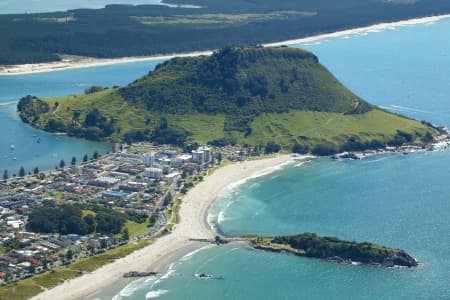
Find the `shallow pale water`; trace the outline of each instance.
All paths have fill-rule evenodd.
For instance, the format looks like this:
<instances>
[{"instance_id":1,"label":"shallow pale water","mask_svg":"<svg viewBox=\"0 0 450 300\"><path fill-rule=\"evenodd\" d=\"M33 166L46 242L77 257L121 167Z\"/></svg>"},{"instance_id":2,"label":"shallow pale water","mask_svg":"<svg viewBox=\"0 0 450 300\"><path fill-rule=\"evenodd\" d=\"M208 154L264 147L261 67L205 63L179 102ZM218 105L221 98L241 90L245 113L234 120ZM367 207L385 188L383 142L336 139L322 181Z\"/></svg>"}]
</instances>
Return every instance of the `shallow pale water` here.
<instances>
[{"instance_id":1,"label":"shallow pale water","mask_svg":"<svg viewBox=\"0 0 450 300\"><path fill-rule=\"evenodd\" d=\"M105 152L113 150L111 145L49 134L35 129L21 122L16 112L17 100L28 94L43 97L53 97L83 92L86 87L93 85L100 85L110 87L114 85L124 85L145 74L157 64L161 60L156 61L120 64L91 68L84 68L44 73L39 73L26 75L0 76L0 171L7 169L10 175L17 174L22 165L28 173L37 166L41 171L53 168L63 159L68 163L74 155L79 162L85 154L92 155L94 151ZM41 137L41 142L37 143L37 137ZM11 150L11 145L15 145L15 151Z\"/></svg>"},{"instance_id":2,"label":"shallow pale water","mask_svg":"<svg viewBox=\"0 0 450 300\"><path fill-rule=\"evenodd\" d=\"M413 269L388 269L375 267L342 265L286 255L255 251L232 245L204 250L174 264L168 276L161 280L142 281L118 293L113 299L377 299L448 299L450 295L449 275L450 271L449 223L450 201L450 151L377 156L359 161L336 161L322 159L299 165L292 165L263 177L253 179L224 193L211 210L211 218L220 231L229 235L255 233L271 235L295 233L309 231L357 241L370 241L393 247L403 248L420 261L422 265ZM325 65L342 81L357 93L373 103L415 118L424 119L440 125L450 125L450 83L450 38L450 19L435 23L388 29L384 31L331 39L301 46L313 50ZM200 280L193 275L202 272L224 277L220 280Z\"/></svg>"}]
</instances>

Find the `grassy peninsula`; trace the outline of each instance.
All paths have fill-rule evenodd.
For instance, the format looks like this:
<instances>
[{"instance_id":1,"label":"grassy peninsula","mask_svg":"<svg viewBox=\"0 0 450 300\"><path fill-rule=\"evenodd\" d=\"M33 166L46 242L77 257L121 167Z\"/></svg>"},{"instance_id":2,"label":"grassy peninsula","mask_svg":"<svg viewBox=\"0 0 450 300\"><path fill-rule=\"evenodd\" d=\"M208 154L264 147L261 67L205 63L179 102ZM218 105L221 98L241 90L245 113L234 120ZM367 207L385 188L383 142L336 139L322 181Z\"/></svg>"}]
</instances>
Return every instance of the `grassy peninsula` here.
<instances>
[{"instance_id":1,"label":"grassy peninsula","mask_svg":"<svg viewBox=\"0 0 450 300\"><path fill-rule=\"evenodd\" d=\"M86 94L46 99L28 96L19 100L18 111L23 121L41 129L52 132L65 132L72 136L96 140L121 141L151 141L157 144L172 144L184 146L198 142L221 146L238 143L259 147L270 145L277 150L281 148L300 153L331 154L345 150L375 149L406 144L423 144L431 141L439 132L430 125L387 112L368 103L343 86L319 61L315 55L303 50L286 47L228 47L209 56L175 58L158 65L154 71L124 87L105 88L93 87L86 89Z\"/></svg>"},{"instance_id":2,"label":"grassy peninsula","mask_svg":"<svg viewBox=\"0 0 450 300\"><path fill-rule=\"evenodd\" d=\"M322 259L330 261L345 263L358 263L388 267L400 266L409 267L413 267L418 265L417 261L403 250L389 248L366 242L361 243L346 241L333 237L321 237L313 233L305 233L292 236L266 237L251 237L250 239L255 249L277 252L287 252L295 255Z\"/></svg>"}]
</instances>

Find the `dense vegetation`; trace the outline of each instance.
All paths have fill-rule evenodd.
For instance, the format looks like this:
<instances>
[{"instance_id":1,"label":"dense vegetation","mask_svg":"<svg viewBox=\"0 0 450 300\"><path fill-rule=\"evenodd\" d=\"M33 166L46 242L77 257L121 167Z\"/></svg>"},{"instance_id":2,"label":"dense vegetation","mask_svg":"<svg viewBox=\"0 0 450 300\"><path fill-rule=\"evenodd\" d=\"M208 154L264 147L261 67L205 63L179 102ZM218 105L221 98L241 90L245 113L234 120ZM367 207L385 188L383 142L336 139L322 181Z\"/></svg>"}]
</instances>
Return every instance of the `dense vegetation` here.
<instances>
[{"instance_id":1,"label":"dense vegetation","mask_svg":"<svg viewBox=\"0 0 450 300\"><path fill-rule=\"evenodd\" d=\"M287 247L286 249L293 249L293 253L304 256L343 262L358 262L368 264L376 264L386 266L417 266L417 262L405 252L401 250L389 248L366 242L360 243L349 241L344 241L334 237L321 237L311 232L292 236L282 236L276 237L267 242L267 239L259 238L256 239L256 244L264 248L264 246L269 247L273 250L281 249Z\"/></svg>"},{"instance_id":2,"label":"dense vegetation","mask_svg":"<svg viewBox=\"0 0 450 300\"><path fill-rule=\"evenodd\" d=\"M46 205L35 209L30 214L28 224L30 230L34 232L46 233L73 234L78 234L82 235L94 233L111 234L118 234L122 229L126 221L129 220L144 222L140 216L124 214L116 211L98 206L88 206L93 212L83 215L83 209L78 206L68 205L52 206Z\"/></svg>"},{"instance_id":3,"label":"dense vegetation","mask_svg":"<svg viewBox=\"0 0 450 300\"><path fill-rule=\"evenodd\" d=\"M189 8L148 5L133 6L129 5L110 5L103 9L79 9L66 12L6 15L0 15L0 64L16 64L59 60L62 55L72 55L98 57L114 57L137 56L221 48L230 45L242 44L251 45L303 37L312 35L374 24L430 15L450 13L450 2L440 0L419 0L415 1L353 0L332 1L326 0L257 0L229 0L225 1L207 0L173 0L177 2L202 5L202 8Z\"/></svg>"},{"instance_id":4,"label":"dense vegetation","mask_svg":"<svg viewBox=\"0 0 450 300\"><path fill-rule=\"evenodd\" d=\"M34 126L45 130L66 132L70 135L95 140L151 141L158 144L173 144L184 147L195 142L206 143L218 146L237 143L253 145L259 152L272 153L285 149L300 153L311 152L318 155L329 155L344 150L378 149L387 146L429 142L437 132L433 127L383 111L371 105L348 90L327 70L319 62L316 56L307 51L286 47L269 48L257 47L228 47L209 56L185 58L174 58L159 65L147 75L122 88L89 88L85 94L53 99L40 99L28 96L19 101L18 109L22 119Z\"/></svg>"}]
</instances>

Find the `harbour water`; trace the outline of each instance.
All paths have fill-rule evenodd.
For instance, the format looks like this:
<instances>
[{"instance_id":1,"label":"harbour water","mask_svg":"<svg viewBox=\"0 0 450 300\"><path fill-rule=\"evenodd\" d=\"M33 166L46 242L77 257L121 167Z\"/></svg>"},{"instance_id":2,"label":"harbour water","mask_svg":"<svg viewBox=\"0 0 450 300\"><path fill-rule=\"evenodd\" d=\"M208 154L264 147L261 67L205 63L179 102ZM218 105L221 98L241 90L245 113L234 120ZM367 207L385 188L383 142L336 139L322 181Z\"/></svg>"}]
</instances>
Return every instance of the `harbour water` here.
<instances>
[{"instance_id":1,"label":"harbour water","mask_svg":"<svg viewBox=\"0 0 450 300\"><path fill-rule=\"evenodd\" d=\"M53 169L63 159L67 164L74 155L79 163L85 154L91 156L96 151L103 153L112 150L112 145L94 142L46 133L35 129L21 122L16 112L17 100L28 94L43 97L51 97L62 96L75 93L82 93L87 86L98 85L109 87L116 85L124 85L145 74L161 61L160 60L145 62L120 64L90 68L84 68L24 75L0 76L0 118L1 122L0 131L0 171L8 170L9 175L17 174L22 165L28 173L37 167L41 170Z\"/></svg>"},{"instance_id":2,"label":"harbour water","mask_svg":"<svg viewBox=\"0 0 450 300\"><path fill-rule=\"evenodd\" d=\"M382 299L448 299L450 295L449 275L450 271L450 249L448 240L450 204L449 200L450 152L446 151L420 152L407 155L395 155L389 154L367 158L360 161L336 161L320 159L301 164L297 163L229 189L223 193L211 210L210 222L226 235L238 235L250 233L274 235L310 232L352 240L367 241L404 249L420 261L420 266L413 269L390 269L364 266L342 265L288 255L254 251L243 246L233 245L205 249L174 263L167 274L160 278L136 281L115 294L114 299ZM450 125L449 79L450 61L450 19L434 23L402 27L392 27L385 30L323 40L307 44L297 45L314 51L320 59L338 78L359 95L373 103L402 114L446 126ZM221 280L202 280L195 277L196 272L222 276Z\"/></svg>"}]
</instances>

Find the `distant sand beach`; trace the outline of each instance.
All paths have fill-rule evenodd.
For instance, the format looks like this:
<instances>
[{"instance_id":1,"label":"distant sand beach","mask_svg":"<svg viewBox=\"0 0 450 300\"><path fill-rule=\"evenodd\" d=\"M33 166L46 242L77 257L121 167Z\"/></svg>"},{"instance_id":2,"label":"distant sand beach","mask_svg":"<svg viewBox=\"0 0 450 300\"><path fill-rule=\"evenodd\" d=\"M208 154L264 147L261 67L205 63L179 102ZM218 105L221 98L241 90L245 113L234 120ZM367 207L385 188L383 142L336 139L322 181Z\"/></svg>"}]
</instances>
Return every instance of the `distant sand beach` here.
<instances>
[{"instance_id":1,"label":"distant sand beach","mask_svg":"<svg viewBox=\"0 0 450 300\"><path fill-rule=\"evenodd\" d=\"M162 55L135 57L129 57L106 59L102 59L86 57L65 56L62 61L45 63L28 64L5 66L0 66L0 75L21 75L70 69L81 68L85 68L125 63L145 61L161 59L169 59L175 57L189 57L203 55L210 55L214 51L197 51L199 52L182 53L178 53ZM309 37L284 41L265 44L264 46L277 46L313 42L323 39L350 35L374 31L380 31L391 27L413 25L435 22L442 19L449 18L450 14L405 20L389 23L382 23L366 27L345 30L332 33L321 34Z\"/></svg>"},{"instance_id":2,"label":"distant sand beach","mask_svg":"<svg viewBox=\"0 0 450 300\"><path fill-rule=\"evenodd\" d=\"M189 239L213 239L215 234L207 222L208 210L219 194L232 184L241 183L250 178L266 174L289 163L310 158L312 156L301 156L281 155L275 157L234 163L223 167L217 170L203 181L190 190L183 198L179 213L179 223L175 225L172 233L157 239L154 243L123 258L115 261L93 272L65 282L32 298L34 300L59 299L57 300L93 299L97 294L113 288L122 287L128 282L123 278L123 274L130 271L149 271L166 272L170 263L179 259L185 255L209 244L189 241Z\"/></svg>"}]
</instances>

